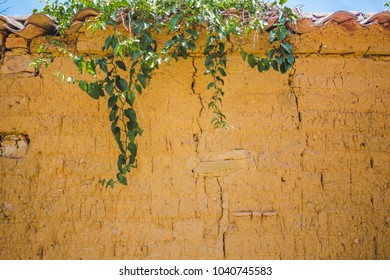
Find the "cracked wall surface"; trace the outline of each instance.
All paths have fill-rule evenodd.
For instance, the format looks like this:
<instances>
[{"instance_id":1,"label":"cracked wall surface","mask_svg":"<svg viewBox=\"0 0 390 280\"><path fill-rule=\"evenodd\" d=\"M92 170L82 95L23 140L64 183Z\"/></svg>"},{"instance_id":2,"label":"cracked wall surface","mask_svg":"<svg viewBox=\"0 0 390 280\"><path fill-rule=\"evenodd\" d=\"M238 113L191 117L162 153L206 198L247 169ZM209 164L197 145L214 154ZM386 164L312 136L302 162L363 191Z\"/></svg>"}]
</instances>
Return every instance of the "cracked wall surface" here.
<instances>
[{"instance_id":1,"label":"cracked wall surface","mask_svg":"<svg viewBox=\"0 0 390 280\"><path fill-rule=\"evenodd\" d=\"M389 33L376 27L349 34L331 25L320 31L293 37L297 60L294 68L284 75L273 72L260 74L243 63L239 53L229 53L223 110L229 120L229 130L215 129L211 126L212 113L206 108L211 94L206 91L207 82L202 54L194 54L188 60L162 66L136 105L144 134L139 140L138 168L129 176L129 186L103 190L98 184L98 178L112 176L116 169L116 144L110 130L105 99L95 101L79 90L56 79L50 72L75 73L76 69L67 58L58 57L50 68L36 76L28 65L43 37L27 43L30 48L9 48L4 52L0 69L0 132L28 135L29 146L21 158L0 157L0 259L390 259L390 157L389 111L390 97L389 63L390 59ZM99 53L98 41L88 33L81 33L78 38L70 38L69 44L80 51ZM257 38L255 52L262 53L268 46L266 36ZM248 51L254 44L248 41Z\"/></svg>"}]
</instances>

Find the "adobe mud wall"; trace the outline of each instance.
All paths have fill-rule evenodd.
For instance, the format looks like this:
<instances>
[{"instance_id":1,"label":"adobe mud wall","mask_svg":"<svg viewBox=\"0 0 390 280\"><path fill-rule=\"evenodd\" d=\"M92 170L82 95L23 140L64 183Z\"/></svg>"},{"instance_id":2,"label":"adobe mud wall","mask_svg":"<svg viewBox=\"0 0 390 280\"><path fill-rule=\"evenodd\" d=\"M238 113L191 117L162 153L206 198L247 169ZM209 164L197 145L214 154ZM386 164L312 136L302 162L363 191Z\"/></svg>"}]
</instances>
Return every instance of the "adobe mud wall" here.
<instances>
[{"instance_id":1,"label":"adobe mud wall","mask_svg":"<svg viewBox=\"0 0 390 280\"><path fill-rule=\"evenodd\" d=\"M239 54L229 55L226 95L223 109L231 126L229 130L215 129L210 125L212 115L207 109L209 95L205 89L208 81L204 76L203 58L198 55L162 68L153 78L150 86L137 104L140 122L145 132L139 140L138 168L129 176L129 186L104 189L97 183L98 179L114 176L116 168L116 145L110 131L105 99L96 102L78 89L55 78L51 72L75 73L76 69L68 58L59 56L51 67L36 78L28 65L43 37L27 42L11 35L4 44L0 73L0 259L390 259L390 135L389 130L390 78L390 57L389 32L376 26L349 34L330 24L319 31L292 38L298 58L294 69L284 75L273 72L261 74L245 66ZM81 32L70 44L83 51L98 51L96 40ZM255 46L260 49L266 46L262 38Z\"/></svg>"}]
</instances>

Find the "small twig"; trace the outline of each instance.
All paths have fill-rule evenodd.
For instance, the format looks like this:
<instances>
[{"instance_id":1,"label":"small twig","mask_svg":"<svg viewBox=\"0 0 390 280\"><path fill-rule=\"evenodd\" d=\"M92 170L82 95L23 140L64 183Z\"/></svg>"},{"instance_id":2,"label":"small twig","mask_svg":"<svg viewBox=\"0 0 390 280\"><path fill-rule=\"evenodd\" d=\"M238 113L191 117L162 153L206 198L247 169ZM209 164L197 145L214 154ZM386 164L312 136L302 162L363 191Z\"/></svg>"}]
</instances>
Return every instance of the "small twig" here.
<instances>
[{"instance_id":1,"label":"small twig","mask_svg":"<svg viewBox=\"0 0 390 280\"><path fill-rule=\"evenodd\" d=\"M124 28L128 31L130 30L126 27L124 17L123 18L124 14L122 10L120 13L120 15L122 20L122 24Z\"/></svg>"},{"instance_id":2,"label":"small twig","mask_svg":"<svg viewBox=\"0 0 390 280\"><path fill-rule=\"evenodd\" d=\"M254 38L252 48L254 51L255 47L257 40L258 30L256 29L254 36Z\"/></svg>"}]
</instances>

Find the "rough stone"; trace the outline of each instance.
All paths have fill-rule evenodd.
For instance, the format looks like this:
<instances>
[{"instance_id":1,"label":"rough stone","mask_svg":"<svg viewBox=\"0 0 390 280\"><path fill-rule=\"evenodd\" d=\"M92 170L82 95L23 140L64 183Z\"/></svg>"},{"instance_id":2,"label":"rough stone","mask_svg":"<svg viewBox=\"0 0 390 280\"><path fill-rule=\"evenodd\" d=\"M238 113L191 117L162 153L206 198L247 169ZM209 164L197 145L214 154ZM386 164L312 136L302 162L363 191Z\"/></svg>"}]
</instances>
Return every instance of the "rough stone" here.
<instances>
[{"instance_id":1,"label":"rough stone","mask_svg":"<svg viewBox=\"0 0 390 280\"><path fill-rule=\"evenodd\" d=\"M26 135L20 134L4 134L0 133L0 157L16 158L20 158L24 157L27 152L29 144L29 139Z\"/></svg>"}]
</instances>

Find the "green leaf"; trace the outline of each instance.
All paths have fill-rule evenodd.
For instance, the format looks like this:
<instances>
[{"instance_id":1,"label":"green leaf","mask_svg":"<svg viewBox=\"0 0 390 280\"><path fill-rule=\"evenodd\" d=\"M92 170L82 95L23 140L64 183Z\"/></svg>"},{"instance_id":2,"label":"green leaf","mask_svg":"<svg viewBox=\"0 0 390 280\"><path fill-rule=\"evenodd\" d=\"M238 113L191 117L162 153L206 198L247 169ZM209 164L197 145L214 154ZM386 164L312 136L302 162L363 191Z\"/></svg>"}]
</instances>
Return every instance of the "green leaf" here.
<instances>
[{"instance_id":1,"label":"green leaf","mask_svg":"<svg viewBox=\"0 0 390 280\"><path fill-rule=\"evenodd\" d=\"M241 55L244 62L245 61L247 56L247 53L243 51L241 51Z\"/></svg>"},{"instance_id":2,"label":"green leaf","mask_svg":"<svg viewBox=\"0 0 390 280\"><path fill-rule=\"evenodd\" d=\"M176 40L170 40L166 43L165 47L166 49L170 49L176 42Z\"/></svg>"},{"instance_id":3,"label":"green leaf","mask_svg":"<svg viewBox=\"0 0 390 280\"><path fill-rule=\"evenodd\" d=\"M288 63L283 63L280 68L282 74L286 73L288 70L292 68L292 67L293 66Z\"/></svg>"},{"instance_id":4,"label":"green leaf","mask_svg":"<svg viewBox=\"0 0 390 280\"><path fill-rule=\"evenodd\" d=\"M138 19L137 19L134 24L134 34L135 36L139 35L142 31L144 27L144 22Z\"/></svg>"},{"instance_id":5,"label":"green leaf","mask_svg":"<svg viewBox=\"0 0 390 280\"><path fill-rule=\"evenodd\" d=\"M196 49L196 44L192 42L190 42L188 43L188 47L191 51L195 51Z\"/></svg>"},{"instance_id":6,"label":"green leaf","mask_svg":"<svg viewBox=\"0 0 390 280\"><path fill-rule=\"evenodd\" d=\"M130 155L129 164L127 167L128 168L134 168L135 167L134 164L136 160L136 157L132 155Z\"/></svg>"},{"instance_id":7,"label":"green leaf","mask_svg":"<svg viewBox=\"0 0 390 280\"><path fill-rule=\"evenodd\" d=\"M128 87L128 84L126 80L122 78L119 78L119 76L117 76L116 83L116 85L121 92L123 92L127 91Z\"/></svg>"},{"instance_id":8,"label":"green leaf","mask_svg":"<svg viewBox=\"0 0 390 280\"><path fill-rule=\"evenodd\" d=\"M199 33L195 30L190 29L186 29L186 32L191 35L191 36L193 39L197 39L199 37Z\"/></svg>"},{"instance_id":9,"label":"green leaf","mask_svg":"<svg viewBox=\"0 0 390 280\"><path fill-rule=\"evenodd\" d=\"M274 58L273 57L276 51L276 49L271 49L268 54L269 59L270 58Z\"/></svg>"},{"instance_id":10,"label":"green leaf","mask_svg":"<svg viewBox=\"0 0 390 280\"><path fill-rule=\"evenodd\" d=\"M206 43L206 47L212 46L211 45L211 44L216 38L216 37L212 35L213 36L209 36L207 39Z\"/></svg>"},{"instance_id":11,"label":"green leaf","mask_svg":"<svg viewBox=\"0 0 390 280\"><path fill-rule=\"evenodd\" d=\"M118 100L118 96L112 95L114 96L111 96L108 100L108 108L113 108L116 104Z\"/></svg>"},{"instance_id":12,"label":"green leaf","mask_svg":"<svg viewBox=\"0 0 390 280\"><path fill-rule=\"evenodd\" d=\"M287 59L286 57L287 62L291 65L293 65L295 61L295 57L292 55L291 54L287 55Z\"/></svg>"},{"instance_id":13,"label":"green leaf","mask_svg":"<svg viewBox=\"0 0 390 280\"><path fill-rule=\"evenodd\" d=\"M127 68L124 62L119 60L115 61L116 65L121 69L124 71L128 70L127 69Z\"/></svg>"},{"instance_id":14,"label":"green leaf","mask_svg":"<svg viewBox=\"0 0 390 280\"><path fill-rule=\"evenodd\" d=\"M292 46L290 43L280 43L280 44L283 48L284 49L290 54L291 54L293 53Z\"/></svg>"},{"instance_id":15,"label":"green leaf","mask_svg":"<svg viewBox=\"0 0 390 280\"><path fill-rule=\"evenodd\" d=\"M105 43L103 50L108 50L108 49L111 45L111 44L113 37L112 35L111 35L107 37Z\"/></svg>"},{"instance_id":16,"label":"green leaf","mask_svg":"<svg viewBox=\"0 0 390 280\"><path fill-rule=\"evenodd\" d=\"M222 57L225 53L225 44L220 42L218 45L219 45L219 52Z\"/></svg>"},{"instance_id":17,"label":"green leaf","mask_svg":"<svg viewBox=\"0 0 390 280\"><path fill-rule=\"evenodd\" d=\"M104 73L108 73L108 69L107 65L106 60L105 58L99 58L97 61L97 62L101 69Z\"/></svg>"},{"instance_id":18,"label":"green leaf","mask_svg":"<svg viewBox=\"0 0 390 280\"><path fill-rule=\"evenodd\" d=\"M289 33L289 32L285 26L279 26L276 30L276 35L279 41L281 42L286 38Z\"/></svg>"},{"instance_id":19,"label":"green leaf","mask_svg":"<svg viewBox=\"0 0 390 280\"><path fill-rule=\"evenodd\" d=\"M139 94L142 94L142 87L140 85L136 84L135 87Z\"/></svg>"},{"instance_id":20,"label":"green leaf","mask_svg":"<svg viewBox=\"0 0 390 280\"><path fill-rule=\"evenodd\" d=\"M96 65L94 61L92 60L87 60L86 63L86 70L90 75L95 76L96 74Z\"/></svg>"},{"instance_id":21,"label":"green leaf","mask_svg":"<svg viewBox=\"0 0 390 280\"><path fill-rule=\"evenodd\" d=\"M123 170L123 165L127 164L126 163L126 156L123 154L119 154L117 161L117 166L119 171L123 174L125 174L125 170Z\"/></svg>"},{"instance_id":22,"label":"green leaf","mask_svg":"<svg viewBox=\"0 0 390 280\"><path fill-rule=\"evenodd\" d=\"M266 59L259 59L257 64L258 70L259 72L263 72L266 68Z\"/></svg>"},{"instance_id":23,"label":"green leaf","mask_svg":"<svg viewBox=\"0 0 390 280\"><path fill-rule=\"evenodd\" d=\"M269 40L270 42L274 42L276 39L277 38L276 33L276 29L272 29L274 30L271 30L269 36Z\"/></svg>"},{"instance_id":24,"label":"green leaf","mask_svg":"<svg viewBox=\"0 0 390 280\"><path fill-rule=\"evenodd\" d=\"M280 65L280 72L283 74L287 72L285 71L287 71L284 63Z\"/></svg>"},{"instance_id":25,"label":"green leaf","mask_svg":"<svg viewBox=\"0 0 390 280\"><path fill-rule=\"evenodd\" d=\"M276 60L272 60L271 65L275 71L278 71L279 69L278 64Z\"/></svg>"},{"instance_id":26,"label":"green leaf","mask_svg":"<svg viewBox=\"0 0 390 280\"><path fill-rule=\"evenodd\" d=\"M130 143L127 148L130 152L132 155L136 156L137 154L137 145L134 143Z\"/></svg>"},{"instance_id":27,"label":"green leaf","mask_svg":"<svg viewBox=\"0 0 390 280\"><path fill-rule=\"evenodd\" d=\"M104 88L109 96L112 96L114 91L114 87L112 82L108 82L104 87Z\"/></svg>"},{"instance_id":28,"label":"green leaf","mask_svg":"<svg viewBox=\"0 0 390 280\"><path fill-rule=\"evenodd\" d=\"M133 52L132 56L132 60L136 60L140 57L142 56L142 52L139 50L137 50Z\"/></svg>"},{"instance_id":29,"label":"green leaf","mask_svg":"<svg viewBox=\"0 0 390 280\"><path fill-rule=\"evenodd\" d=\"M117 128L117 125L119 120L119 116L116 116L112 122L111 125L111 130L113 134L114 134Z\"/></svg>"},{"instance_id":30,"label":"green leaf","mask_svg":"<svg viewBox=\"0 0 390 280\"><path fill-rule=\"evenodd\" d=\"M134 103L135 99L135 94L133 92L129 92L126 97L126 101L131 107Z\"/></svg>"},{"instance_id":31,"label":"green leaf","mask_svg":"<svg viewBox=\"0 0 390 280\"><path fill-rule=\"evenodd\" d=\"M188 55L187 53L187 49L182 46L180 46L179 49L178 54L184 58L185 59L187 59Z\"/></svg>"},{"instance_id":32,"label":"green leaf","mask_svg":"<svg viewBox=\"0 0 390 280\"><path fill-rule=\"evenodd\" d=\"M212 54L213 55L208 55L205 60L205 66L208 70L210 68L214 65L213 58L214 60L214 55Z\"/></svg>"},{"instance_id":33,"label":"green leaf","mask_svg":"<svg viewBox=\"0 0 390 280\"><path fill-rule=\"evenodd\" d=\"M134 130L135 129L128 129L128 131L127 138L131 141L129 142L134 142L135 140L136 134Z\"/></svg>"},{"instance_id":34,"label":"green leaf","mask_svg":"<svg viewBox=\"0 0 390 280\"><path fill-rule=\"evenodd\" d=\"M114 188L114 184L115 184L113 180L114 179L110 179L107 183L107 186L111 186L109 187Z\"/></svg>"},{"instance_id":35,"label":"green leaf","mask_svg":"<svg viewBox=\"0 0 390 280\"><path fill-rule=\"evenodd\" d=\"M227 60L225 55L224 57L221 57L219 61L219 65L224 66L222 67L226 68L226 64Z\"/></svg>"},{"instance_id":36,"label":"green leaf","mask_svg":"<svg viewBox=\"0 0 390 280\"><path fill-rule=\"evenodd\" d=\"M40 45L38 48L38 49L37 53L39 54L43 54L42 53L44 50L45 46L44 45Z\"/></svg>"},{"instance_id":37,"label":"green leaf","mask_svg":"<svg viewBox=\"0 0 390 280\"><path fill-rule=\"evenodd\" d=\"M123 185L127 185L127 178L123 175L119 173L118 172L117 177L118 181Z\"/></svg>"},{"instance_id":38,"label":"green leaf","mask_svg":"<svg viewBox=\"0 0 390 280\"><path fill-rule=\"evenodd\" d=\"M117 55L121 47L120 41L119 38L115 37L112 41L112 43L111 44L114 51L113 54L115 56Z\"/></svg>"},{"instance_id":39,"label":"green leaf","mask_svg":"<svg viewBox=\"0 0 390 280\"><path fill-rule=\"evenodd\" d=\"M265 62L265 71L266 71L270 70L272 62L272 60L266 59Z\"/></svg>"},{"instance_id":40,"label":"green leaf","mask_svg":"<svg viewBox=\"0 0 390 280\"><path fill-rule=\"evenodd\" d=\"M285 4L288 0L279 0L279 4L281 5Z\"/></svg>"},{"instance_id":41,"label":"green leaf","mask_svg":"<svg viewBox=\"0 0 390 280\"><path fill-rule=\"evenodd\" d=\"M130 70L130 83L133 83L133 77L135 73L135 69L133 66Z\"/></svg>"},{"instance_id":42,"label":"green leaf","mask_svg":"<svg viewBox=\"0 0 390 280\"><path fill-rule=\"evenodd\" d=\"M169 22L169 27L168 34L173 31L173 30L177 28L177 25L180 19L181 19L181 15L179 14L177 14L171 18Z\"/></svg>"},{"instance_id":43,"label":"green leaf","mask_svg":"<svg viewBox=\"0 0 390 280\"><path fill-rule=\"evenodd\" d=\"M172 53L172 57L177 61L178 61L178 54L176 53Z\"/></svg>"},{"instance_id":44,"label":"green leaf","mask_svg":"<svg viewBox=\"0 0 390 280\"><path fill-rule=\"evenodd\" d=\"M118 112L119 107L116 105L114 105L109 115L109 120L112 122L115 120L117 112Z\"/></svg>"},{"instance_id":45,"label":"green leaf","mask_svg":"<svg viewBox=\"0 0 390 280\"><path fill-rule=\"evenodd\" d=\"M137 126L138 126L136 118L136 114L135 110L131 108L127 108L124 112L125 116L130 120L130 123L131 127L129 128L133 128Z\"/></svg>"},{"instance_id":46,"label":"green leaf","mask_svg":"<svg viewBox=\"0 0 390 280\"><path fill-rule=\"evenodd\" d=\"M76 57L73 59L75 65L81 70L81 68L83 68L84 59L82 55L78 56L74 56Z\"/></svg>"},{"instance_id":47,"label":"green leaf","mask_svg":"<svg viewBox=\"0 0 390 280\"><path fill-rule=\"evenodd\" d=\"M104 96L104 93L102 88L100 84L97 83L99 82L95 82L90 84L89 84L87 92L91 97L95 99L99 99L100 96Z\"/></svg>"},{"instance_id":48,"label":"green leaf","mask_svg":"<svg viewBox=\"0 0 390 280\"><path fill-rule=\"evenodd\" d=\"M215 79L222 83L224 86L224 80L218 76L216 76Z\"/></svg>"},{"instance_id":49,"label":"green leaf","mask_svg":"<svg viewBox=\"0 0 390 280\"><path fill-rule=\"evenodd\" d=\"M218 69L221 74L221 75L225 77L227 75L224 69L220 67Z\"/></svg>"},{"instance_id":50,"label":"green leaf","mask_svg":"<svg viewBox=\"0 0 390 280\"><path fill-rule=\"evenodd\" d=\"M257 63L256 58L254 54L249 54L248 59L248 63L251 68L254 68L255 67Z\"/></svg>"},{"instance_id":51,"label":"green leaf","mask_svg":"<svg viewBox=\"0 0 390 280\"><path fill-rule=\"evenodd\" d=\"M103 90L101 86L98 82L90 83L90 84L83 80L79 82L79 87L94 99L99 99L100 96L104 96L104 94Z\"/></svg>"},{"instance_id":52,"label":"green leaf","mask_svg":"<svg viewBox=\"0 0 390 280\"><path fill-rule=\"evenodd\" d=\"M79 82L79 86L83 91L87 92L88 88L88 83L84 80L83 80Z\"/></svg>"},{"instance_id":53,"label":"green leaf","mask_svg":"<svg viewBox=\"0 0 390 280\"><path fill-rule=\"evenodd\" d=\"M143 88L146 88L146 80L145 76L141 74L137 74L137 77L141 84Z\"/></svg>"},{"instance_id":54,"label":"green leaf","mask_svg":"<svg viewBox=\"0 0 390 280\"><path fill-rule=\"evenodd\" d=\"M149 48L148 47L152 44L153 40L153 39L152 35L148 32L143 32L141 36L140 41L141 48L145 50Z\"/></svg>"},{"instance_id":55,"label":"green leaf","mask_svg":"<svg viewBox=\"0 0 390 280\"><path fill-rule=\"evenodd\" d=\"M281 65L284 61L284 58L281 56L276 56L275 58L277 63L279 64L277 65Z\"/></svg>"},{"instance_id":56,"label":"green leaf","mask_svg":"<svg viewBox=\"0 0 390 280\"><path fill-rule=\"evenodd\" d=\"M185 49L188 49L188 42L187 41L183 41L179 44Z\"/></svg>"},{"instance_id":57,"label":"green leaf","mask_svg":"<svg viewBox=\"0 0 390 280\"><path fill-rule=\"evenodd\" d=\"M245 30L245 36L248 37L249 37L249 35L252 29L251 27L247 27Z\"/></svg>"},{"instance_id":58,"label":"green leaf","mask_svg":"<svg viewBox=\"0 0 390 280\"><path fill-rule=\"evenodd\" d=\"M119 127L115 127L114 130L114 136L116 141L119 148L122 153L125 153L123 146L123 143L121 141L120 129Z\"/></svg>"},{"instance_id":59,"label":"green leaf","mask_svg":"<svg viewBox=\"0 0 390 280\"><path fill-rule=\"evenodd\" d=\"M208 55L211 51L212 50L213 50L215 46L214 45L210 45L206 47L204 51L204 55Z\"/></svg>"},{"instance_id":60,"label":"green leaf","mask_svg":"<svg viewBox=\"0 0 390 280\"><path fill-rule=\"evenodd\" d=\"M214 82L210 82L207 87L207 91L208 90L213 87L214 87L215 83Z\"/></svg>"}]
</instances>

